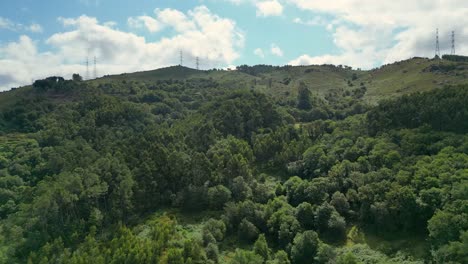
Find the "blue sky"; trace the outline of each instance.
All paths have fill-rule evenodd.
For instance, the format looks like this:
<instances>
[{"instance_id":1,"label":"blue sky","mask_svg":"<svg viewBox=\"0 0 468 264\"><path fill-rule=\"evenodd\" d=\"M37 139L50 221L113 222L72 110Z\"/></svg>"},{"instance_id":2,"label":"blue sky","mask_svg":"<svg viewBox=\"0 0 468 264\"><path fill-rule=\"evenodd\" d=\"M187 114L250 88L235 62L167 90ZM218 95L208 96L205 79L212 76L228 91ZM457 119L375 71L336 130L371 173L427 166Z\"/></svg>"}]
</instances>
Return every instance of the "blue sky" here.
<instances>
[{"instance_id":1,"label":"blue sky","mask_svg":"<svg viewBox=\"0 0 468 264\"><path fill-rule=\"evenodd\" d=\"M39 40L44 39L54 33L63 31L63 26L57 21L57 17L77 17L83 15L97 18L101 21L116 21L119 29L130 32L134 32L152 41L161 38L164 34L153 34L144 30L134 30L128 26L127 19L132 16L149 15L154 15L154 9L158 8L162 9L169 8L185 12L201 5L207 6L214 14L234 20L239 28L243 30L248 39L245 43L245 51L238 60L236 64L257 64L261 63L276 64L287 64L287 58L295 58L305 53L317 55L330 52L336 52L332 36L322 27L313 27L294 23L292 18L301 17L306 18L312 15L308 13L295 8L284 10L283 16L256 17L256 10L249 5L233 5L226 1L198 1L190 0L176 1L172 0L156 1L92 0L70 0L66 1L54 0L39 1L27 0L19 0L1 4L0 16L15 22L24 24L39 23L43 29L42 33L30 34L33 38ZM265 51L265 59L252 55L254 50L258 48L269 50L272 43L278 45L284 53L283 57L273 56ZM3 30L1 38L2 42L15 41L22 32L7 31ZM41 45L42 49L46 50L47 46ZM171 32L162 32L169 35Z\"/></svg>"},{"instance_id":2,"label":"blue sky","mask_svg":"<svg viewBox=\"0 0 468 264\"><path fill-rule=\"evenodd\" d=\"M457 31L457 50L461 53L468 52L465 42L468 31L468 4L463 0L428 0L411 2L400 0L389 1L359 0L336 0L332 1L310 0L145 0L134 1L114 0L43 0L2 0L0 4L0 90L30 83L33 79L53 75L71 76L74 71L86 75L85 60L97 57L99 75L144 70L178 64L178 52L183 51L186 66L194 67L195 56L200 58L202 68L223 68L243 64L303 65L328 63L349 65L358 68L370 68L415 56L433 56L434 36L435 28L440 28L442 52L446 50L450 40L447 36L452 29Z\"/></svg>"}]
</instances>

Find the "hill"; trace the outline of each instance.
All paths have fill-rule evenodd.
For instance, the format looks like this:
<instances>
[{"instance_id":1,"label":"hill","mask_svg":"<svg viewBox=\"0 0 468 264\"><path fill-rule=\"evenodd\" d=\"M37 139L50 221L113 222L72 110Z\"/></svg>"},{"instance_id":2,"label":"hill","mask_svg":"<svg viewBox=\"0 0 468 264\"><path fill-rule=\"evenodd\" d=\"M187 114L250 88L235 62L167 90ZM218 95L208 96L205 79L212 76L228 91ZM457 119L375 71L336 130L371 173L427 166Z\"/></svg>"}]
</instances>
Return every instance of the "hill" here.
<instances>
[{"instance_id":1,"label":"hill","mask_svg":"<svg viewBox=\"0 0 468 264\"><path fill-rule=\"evenodd\" d=\"M278 98L288 97L294 99L297 95L297 88L301 82L305 83L313 93L323 97L332 90L353 90L354 88L365 87L367 92L364 97L367 102L374 104L384 98L392 98L411 93L441 88L448 85L465 84L468 80L468 62L461 60L440 60L421 58L413 58L408 60L397 62L367 71L351 69L350 67L329 65L298 66L294 67L290 66L278 67L261 65L249 67L240 67L236 70L218 70L200 71L186 67L176 66L150 71L108 76L91 82L95 83L126 80L130 81L151 82L160 80L213 79L225 87L239 88L246 87L269 94Z\"/></svg>"},{"instance_id":2,"label":"hill","mask_svg":"<svg viewBox=\"0 0 468 264\"><path fill-rule=\"evenodd\" d=\"M38 80L32 85L0 94L0 263L281 263L304 264L312 260L316 263L466 263L468 242L468 125L468 87L465 62L457 58L442 61L414 58L369 71L363 71L332 65L294 67L240 66L234 71L213 70L201 71L178 66L150 71L110 76L88 81L72 81L57 77Z\"/></svg>"}]
</instances>

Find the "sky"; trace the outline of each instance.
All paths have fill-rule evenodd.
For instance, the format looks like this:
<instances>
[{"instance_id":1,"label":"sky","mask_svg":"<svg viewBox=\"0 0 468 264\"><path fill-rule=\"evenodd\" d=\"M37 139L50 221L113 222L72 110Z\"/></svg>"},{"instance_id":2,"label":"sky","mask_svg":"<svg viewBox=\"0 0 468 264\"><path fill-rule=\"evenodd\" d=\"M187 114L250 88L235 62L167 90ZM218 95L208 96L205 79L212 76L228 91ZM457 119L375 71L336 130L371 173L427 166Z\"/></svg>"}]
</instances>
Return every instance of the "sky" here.
<instances>
[{"instance_id":1,"label":"sky","mask_svg":"<svg viewBox=\"0 0 468 264\"><path fill-rule=\"evenodd\" d=\"M324 64L348 65L354 68L369 69L415 56L433 57L435 53L435 30L439 29L441 54L449 54L451 49L451 31L455 30L456 54L468 55L468 0L420 0L416 1L400 0L385 1L369 0L135 0L0 0L0 91L29 84L35 80L49 76L62 76L69 79L74 72L89 78L94 78L94 58L96 62L97 76L154 69L180 64L181 52L184 66L195 68L197 56L200 63L200 69L229 68L244 64L297 65ZM87 73L86 60L90 65Z\"/></svg>"}]
</instances>

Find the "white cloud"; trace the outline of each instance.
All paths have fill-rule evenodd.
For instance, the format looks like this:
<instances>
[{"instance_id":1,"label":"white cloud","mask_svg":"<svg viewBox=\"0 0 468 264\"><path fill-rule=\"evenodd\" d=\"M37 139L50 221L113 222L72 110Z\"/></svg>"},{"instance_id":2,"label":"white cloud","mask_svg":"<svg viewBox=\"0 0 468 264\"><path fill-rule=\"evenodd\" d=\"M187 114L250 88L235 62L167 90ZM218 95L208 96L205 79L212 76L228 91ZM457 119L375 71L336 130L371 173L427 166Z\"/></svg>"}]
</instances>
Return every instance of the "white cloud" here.
<instances>
[{"instance_id":1,"label":"white cloud","mask_svg":"<svg viewBox=\"0 0 468 264\"><path fill-rule=\"evenodd\" d=\"M254 50L254 54L259 57L261 58L265 58L265 55L262 49L260 48L258 48Z\"/></svg>"},{"instance_id":2,"label":"white cloud","mask_svg":"<svg viewBox=\"0 0 468 264\"><path fill-rule=\"evenodd\" d=\"M28 26L20 23L16 23L7 18L0 17L0 29L4 29L12 31L28 31L34 33L40 33L44 32L42 26L36 23L33 23Z\"/></svg>"},{"instance_id":3,"label":"white cloud","mask_svg":"<svg viewBox=\"0 0 468 264\"><path fill-rule=\"evenodd\" d=\"M304 55L290 62L291 64L298 63L334 63L351 65L356 67L369 68L385 63L389 63L415 56L423 56L430 57L434 56L435 28L440 28L440 32L442 53L450 51L450 31L454 29L457 33L458 52L462 54L468 54L468 24L468 3L464 0L431 0L417 1L395 0L391 1L355 0L313 1L307 0L288 0L301 9L311 11L312 14L325 14L332 17L332 21L325 26L333 36L334 42L341 52L337 54L331 54L316 56ZM298 19L293 22L309 24L310 21L305 21Z\"/></svg>"},{"instance_id":4,"label":"white cloud","mask_svg":"<svg viewBox=\"0 0 468 264\"><path fill-rule=\"evenodd\" d=\"M139 16L137 17L132 17L128 18L127 22L130 27L139 29L144 28L145 28L150 32L152 33L160 31L162 28L162 24L155 19L149 16Z\"/></svg>"},{"instance_id":5,"label":"white cloud","mask_svg":"<svg viewBox=\"0 0 468 264\"><path fill-rule=\"evenodd\" d=\"M13 22L10 20L6 18L0 17L0 29L14 30L15 27Z\"/></svg>"},{"instance_id":6,"label":"white cloud","mask_svg":"<svg viewBox=\"0 0 468 264\"><path fill-rule=\"evenodd\" d=\"M259 17L278 16L282 15L284 7L283 6L280 1L276 0L223 0L229 2L235 5L238 5L248 3L256 7L256 15Z\"/></svg>"},{"instance_id":7,"label":"white cloud","mask_svg":"<svg viewBox=\"0 0 468 264\"><path fill-rule=\"evenodd\" d=\"M0 47L0 91L16 86L31 83L32 78L39 76L48 76L53 75L59 71L59 63L58 58L50 53L38 53L35 42L29 36L22 35L17 42L12 42Z\"/></svg>"},{"instance_id":8,"label":"white cloud","mask_svg":"<svg viewBox=\"0 0 468 264\"><path fill-rule=\"evenodd\" d=\"M234 71L236 70L236 66L231 64L231 65L226 66L222 68L223 70Z\"/></svg>"},{"instance_id":9,"label":"white cloud","mask_svg":"<svg viewBox=\"0 0 468 264\"><path fill-rule=\"evenodd\" d=\"M278 57L282 57L283 56L283 52L280 47L273 43L272 45L271 43L271 48L270 50L272 54L278 56Z\"/></svg>"},{"instance_id":10,"label":"white cloud","mask_svg":"<svg viewBox=\"0 0 468 264\"><path fill-rule=\"evenodd\" d=\"M309 26L324 26L333 25L339 22L336 20L331 22L324 18L320 16L316 16L311 19L305 20L304 20L298 17L297 17L293 19L293 23Z\"/></svg>"},{"instance_id":11,"label":"white cloud","mask_svg":"<svg viewBox=\"0 0 468 264\"><path fill-rule=\"evenodd\" d=\"M42 33L43 31L43 30L42 26L36 23L31 24L28 28L28 30L34 33Z\"/></svg>"},{"instance_id":12,"label":"white cloud","mask_svg":"<svg viewBox=\"0 0 468 264\"><path fill-rule=\"evenodd\" d=\"M114 21L106 21L108 22L104 22L103 25L110 28L117 26L118 23Z\"/></svg>"},{"instance_id":13,"label":"white cloud","mask_svg":"<svg viewBox=\"0 0 468 264\"><path fill-rule=\"evenodd\" d=\"M170 37L165 37L153 42L148 42L145 38L132 33L121 31L100 23L94 18L86 16L75 18L60 18L59 21L66 27L66 31L54 34L46 40L46 44L52 52L42 52L37 50L37 44L29 36L23 36L17 41L0 46L0 91L15 86L30 84L32 79L42 78L53 75L58 75L70 78L72 73L86 74L84 62L89 53L90 58L95 55L98 59L98 71L101 75L148 70L178 64L178 54L181 49L184 53L185 61L190 61L197 56L202 60L201 68L207 68L220 67L231 64L239 57L239 50L244 46L244 33L239 29L234 21L217 16L204 6L199 6L184 14L184 21L176 20L164 20L165 26L176 28L177 34ZM175 9L159 11L166 14Z\"/></svg>"},{"instance_id":14,"label":"white cloud","mask_svg":"<svg viewBox=\"0 0 468 264\"><path fill-rule=\"evenodd\" d=\"M178 10L167 8L169 9L156 9L155 12L156 16L161 23L172 26L175 30L179 32L183 32L191 30L194 30L196 27L195 22L187 17L187 15ZM193 11L189 11L189 16L191 13Z\"/></svg>"},{"instance_id":15,"label":"white cloud","mask_svg":"<svg viewBox=\"0 0 468 264\"><path fill-rule=\"evenodd\" d=\"M255 3L257 10L257 16L267 17L268 16L278 16L282 14L283 12L283 6L276 0L268 0L264 1L258 1Z\"/></svg>"},{"instance_id":16,"label":"white cloud","mask_svg":"<svg viewBox=\"0 0 468 264\"><path fill-rule=\"evenodd\" d=\"M374 61L378 61L383 59L385 57L383 55L379 55L374 49L370 48L354 53L344 53L337 55L325 55L315 56L303 55L289 62L288 65L295 65L293 66L302 65L321 65L321 64L348 65L358 67L367 68L372 68L374 65ZM357 66L356 65L357 60L362 62Z\"/></svg>"}]
</instances>

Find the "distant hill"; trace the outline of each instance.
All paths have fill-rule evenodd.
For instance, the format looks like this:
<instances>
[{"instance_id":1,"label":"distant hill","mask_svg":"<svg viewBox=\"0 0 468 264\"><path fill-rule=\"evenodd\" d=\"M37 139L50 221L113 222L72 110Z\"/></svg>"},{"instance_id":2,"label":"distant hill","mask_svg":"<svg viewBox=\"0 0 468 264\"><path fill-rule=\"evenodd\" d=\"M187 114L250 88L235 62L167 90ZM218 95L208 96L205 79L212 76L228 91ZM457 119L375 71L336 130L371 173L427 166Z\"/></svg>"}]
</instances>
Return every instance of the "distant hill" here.
<instances>
[{"instance_id":1,"label":"distant hill","mask_svg":"<svg viewBox=\"0 0 468 264\"><path fill-rule=\"evenodd\" d=\"M214 70L202 71L180 66L175 66L149 71L107 76L90 82L97 83L126 80L148 82L175 79L179 80L200 78L205 79L213 79L222 85L234 88L246 87L265 92L279 97L288 96L295 97L298 84L303 82L311 89L312 93L323 95L331 90L338 89L350 90L363 86L367 88L365 99L370 102L374 103L383 98L388 98L420 91L426 91L450 85L462 84L468 82L468 62L460 59L455 60L448 55L441 60L422 58L414 58L386 65L370 70L356 70L345 66L323 65L299 66L284 66L280 67L263 65L238 67L237 70Z\"/></svg>"}]
</instances>

